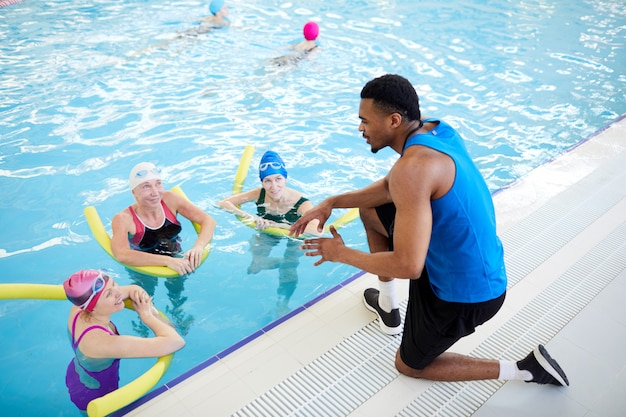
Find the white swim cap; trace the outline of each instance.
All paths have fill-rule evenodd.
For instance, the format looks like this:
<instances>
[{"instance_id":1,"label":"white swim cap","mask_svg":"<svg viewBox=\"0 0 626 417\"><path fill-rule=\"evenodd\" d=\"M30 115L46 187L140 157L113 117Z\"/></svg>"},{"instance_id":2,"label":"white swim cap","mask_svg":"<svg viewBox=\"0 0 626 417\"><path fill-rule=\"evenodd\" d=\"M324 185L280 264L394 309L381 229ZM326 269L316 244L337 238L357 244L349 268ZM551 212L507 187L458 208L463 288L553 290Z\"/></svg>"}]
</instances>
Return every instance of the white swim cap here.
<instances>
[{"instance_id":1,"label":"white swim cap","mask_svg":"<svg viewBox=\"0 0 626 417\"><path fill-rule=\"evenodd\" d=\"M152 163L148 162L141 162L133 167L130 173L129 179L129 183L131 190L132 190L139 185L144 182L155 179L161 179L161 170Z\"/></svg>"}]
</instances>

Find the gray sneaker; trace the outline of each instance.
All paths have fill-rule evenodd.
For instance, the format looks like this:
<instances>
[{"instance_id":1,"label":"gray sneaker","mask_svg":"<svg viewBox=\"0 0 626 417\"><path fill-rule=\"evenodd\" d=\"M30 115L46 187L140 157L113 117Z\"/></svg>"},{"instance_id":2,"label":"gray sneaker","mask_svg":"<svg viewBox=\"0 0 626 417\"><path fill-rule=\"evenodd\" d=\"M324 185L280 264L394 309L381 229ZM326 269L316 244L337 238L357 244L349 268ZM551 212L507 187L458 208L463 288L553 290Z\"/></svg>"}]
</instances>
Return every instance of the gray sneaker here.
<instances>
[{"instance_id":1,"label":"gray sneaker","mask_svg":"<svg viewBox=\"0 0 626 417\"><path fill-rule=\"evenodd\" d=\"M534 382L540 384L551 384L561 386L569 386L569 382L567 377L559 365L548 353L543 345L540 345L527 355L527 357L517 362L517 365L520 370L527 370L532 374L533 379L525 382Z\"/></svg>"},{"instance_id":2,"label":"gray sneaker","mask_svg":"<svg viewBox=\"0 0 626 417\"><path fill-rule=\"evenodd\" d=\"M386 312L380 308L378 301L379 295L379 290L373 288L369 288L364 291L363 300L366 308L377 314L380 328L385 333L391 335L396 335L402 332L400 312L398 308L394 309L390 312Z\"/></svg>"}]
</instances>

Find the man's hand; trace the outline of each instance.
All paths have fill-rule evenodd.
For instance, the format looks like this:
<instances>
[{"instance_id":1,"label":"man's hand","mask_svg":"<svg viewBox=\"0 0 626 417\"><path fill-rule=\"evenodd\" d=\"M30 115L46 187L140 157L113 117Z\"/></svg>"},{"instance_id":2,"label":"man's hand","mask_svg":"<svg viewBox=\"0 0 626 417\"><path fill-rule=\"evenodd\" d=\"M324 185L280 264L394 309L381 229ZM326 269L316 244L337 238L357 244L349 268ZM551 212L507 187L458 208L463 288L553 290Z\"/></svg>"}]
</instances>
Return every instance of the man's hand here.
<instances>
[{"instance_id":1,"label":"man's hand","mask_svg":"<svg viewBox=\"0 0 626 417\"><path fill-rule=\"evenodd\" d=\"M308 251L304 254L307 256L322 256L319 260L314 263L314 266L318 266L327 261L334 262L338 261L339 252L345 247L343 239L333 226L330 226L330 231L332 235L332 238L324 238L306 239L301 247L302 249Z\"/></svg>"},{"instance_id":2,"label":"man's hand","mask_svg":"<svg viewBox=\"0 0 626 417\"><path fill-rule=\"evenodd\" d=\"M332 213L332 205L325 200L305 213L293 224L289 230L289 234L292 236L297 237L305 232L307 224L313 220L317 219L319 222L317 229L320 234L323 232L325 223Z\"/></svg>"}]
</instances>

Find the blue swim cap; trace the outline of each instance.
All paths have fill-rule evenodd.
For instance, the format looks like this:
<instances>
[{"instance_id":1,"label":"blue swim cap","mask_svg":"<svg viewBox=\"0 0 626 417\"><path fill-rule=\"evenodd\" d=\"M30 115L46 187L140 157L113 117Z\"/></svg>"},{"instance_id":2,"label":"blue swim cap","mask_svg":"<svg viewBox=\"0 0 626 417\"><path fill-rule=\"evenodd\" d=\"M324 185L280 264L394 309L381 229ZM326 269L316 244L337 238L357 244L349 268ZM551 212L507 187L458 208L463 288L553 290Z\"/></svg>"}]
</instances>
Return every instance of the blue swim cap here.
<instances>
[{"instance_id":1,"label":"blue swim cap","mask_svg":"<svg viewBox=\"0 0 626 417\"><path fill-rule=\"evenodd\" d=\"M221 10L224 5L224 0L213 0L210 4L210 12L214 15L215 15Z\"/></svg>"},{"instance_id":2,"label":"blue swim cap","mask_svg":"<svg viewBox=\"0 0 626 417\"><path fill-rule=\"evenodd\" d=\"M259 166L259 177L262 182L266 176L277 174L281 174L285 178L287 178L287 171L284 163L280 156L276 152L272 151L266 151L262 157Z\"/></svg>"}]
</instances>

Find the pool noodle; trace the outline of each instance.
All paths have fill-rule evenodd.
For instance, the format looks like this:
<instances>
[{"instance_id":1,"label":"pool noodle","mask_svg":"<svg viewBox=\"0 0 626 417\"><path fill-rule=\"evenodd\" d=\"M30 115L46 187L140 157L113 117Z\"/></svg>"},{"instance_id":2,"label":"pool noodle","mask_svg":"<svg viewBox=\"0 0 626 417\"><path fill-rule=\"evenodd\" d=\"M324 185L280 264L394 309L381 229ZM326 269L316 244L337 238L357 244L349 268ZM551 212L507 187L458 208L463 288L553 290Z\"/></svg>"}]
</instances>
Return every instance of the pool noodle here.
<instances>
[{"instance_id":1,"label":"pool noodle","mask_svg":"<svg viewBox=\"0 0 626 417\"><path fill-rule=\"evenodd\" d=\"M174 354L172 353L158 358L153 366L137 378L125 385L103 396L89 402L87 408L87 416L92 417L102 417L110 414L137 400L155 386L170 366ZM35 299L58 300L67 300L64 289L62 285L38 284L0 284L0 299ZM128 298L125 303L126 308L132 309L132 303ZM162 317L167 318L163 313L159 312Z\"/></svg>"}]
</instances>

